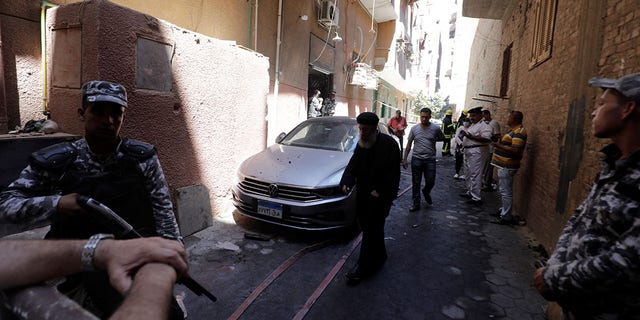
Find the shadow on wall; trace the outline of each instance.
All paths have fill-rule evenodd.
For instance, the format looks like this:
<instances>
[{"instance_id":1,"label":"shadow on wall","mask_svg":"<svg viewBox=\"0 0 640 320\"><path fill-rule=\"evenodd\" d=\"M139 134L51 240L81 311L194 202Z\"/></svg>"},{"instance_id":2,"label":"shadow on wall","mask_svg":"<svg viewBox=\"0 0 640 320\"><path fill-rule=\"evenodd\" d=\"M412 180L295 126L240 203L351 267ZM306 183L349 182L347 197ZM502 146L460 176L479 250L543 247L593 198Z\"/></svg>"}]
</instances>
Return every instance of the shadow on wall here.
<instances>
[{"instance_id":1,"label":"shadow on wall","mask_svg":"<svg viewBox=\"0 0 640 320\"><path fill-rule=\"evenodd\" d=\"M42 75L40 71L40 44L38 16L38 10L26 10L21 3L3 4L0 9L0 48L0 67L2 68L0 88L0 97L4 96L0 103L0 129L2 134L24 124L27 120L45 118L42 114L42 101L41 97Z\"/></svg>"},{"instance_id":2,"label":"shadow on wall","mask_svg":"<svg viewBox=\"0 0 640 320\"><path fill-rule=\"evenodd\" d=\"M578 99L572 101L567 120L566 138L563 146L560 151L560 174L558 192L556 199L556 214L565 214L569 193L570 182L575 179L581 162L584 149L584 131L585 97L583 96Z\"/></svg>"},{"instance_id":3,"label":"shadow on wall","mask_svg":"<svg viewBox=\"0 0 640 320\"><path fill-rule=\"evenodd\" d=\"M69 4L50 10L47 21L50 43L48 53L51 62L48 68L50 87L50 107L54 119L68 132L82 134L82 126L74 112L81 102L79 87L86 81L96 79L118 82L128 89L129 106L121 135L155 144L174 199L174 204L182 232L186 236L207 226L193 216L208 219L225 208L226 199L238 164L246 157L264 148L265 107L268 88L268 62L265 57L218 40L188 31L141 13L114 4L105 0Z\"/></svg>"}]
</instances>

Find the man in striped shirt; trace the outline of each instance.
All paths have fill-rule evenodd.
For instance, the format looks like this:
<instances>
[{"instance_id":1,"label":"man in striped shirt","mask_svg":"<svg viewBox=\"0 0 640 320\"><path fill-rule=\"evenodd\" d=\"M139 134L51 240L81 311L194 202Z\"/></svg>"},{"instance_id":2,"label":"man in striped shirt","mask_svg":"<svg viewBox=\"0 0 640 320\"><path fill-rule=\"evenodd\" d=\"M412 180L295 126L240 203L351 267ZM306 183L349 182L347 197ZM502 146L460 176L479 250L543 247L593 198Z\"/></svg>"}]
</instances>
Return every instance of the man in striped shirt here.
<instances>
[{"instance_id":1,"label":"man in striped shirt","mask_svg":"<svg viewBox=\"0 0 640 320\"><path fill-rule=\"evenodd\" d=\"M494 151L491 162L492 165L498 168L499 191L501 196L502 207L499 211L499 218L494 222L498 224L515 224L512 214L513 192L513 178L520 166L520 162L522 158L524 149L526 145L527 133L522 125L523 115L521 111L512 111L509 116L507 121L510 131L501 138L498 142L491 142L494 147Z\"/></svg>"}]
</instances>

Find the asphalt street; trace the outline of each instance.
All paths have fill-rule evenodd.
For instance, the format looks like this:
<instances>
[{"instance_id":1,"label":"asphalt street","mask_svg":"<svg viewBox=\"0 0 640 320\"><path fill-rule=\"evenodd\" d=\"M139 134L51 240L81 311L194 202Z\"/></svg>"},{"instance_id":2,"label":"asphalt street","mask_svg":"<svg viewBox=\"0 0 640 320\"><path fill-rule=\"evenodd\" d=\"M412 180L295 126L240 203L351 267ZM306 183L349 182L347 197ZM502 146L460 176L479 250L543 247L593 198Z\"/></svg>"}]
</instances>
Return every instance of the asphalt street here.
<instances>
[{"instance_id":1,"label":"asphalt street","mask_svg":"<svg viewBox=\"0 0 640 320\"><path fill-rule=\"evenodd\" d=\"M190 260L191 275L214 293L219 299L214 303L194 295L182 286L176 287L176 293L182 296L188 310L189 319L494 319L544 319L546 303L531 286L534 263L539 256L535 249L538 245L526 226L509 226L490 224L499 203L498 192L483 192L484 206L473 206L458 195L464 192L464 181L454 179L454 161L452 157L438 158L436 185L432 193L433 205L429 206L423 200L421 210L414 212L407 211L411 204L410 171L403 169L400 197L396 200L386 224L386 242L389 258L380 273L356 286L347 286L345 274L357 259L359 238L352 232L300 232L256 222L235 213L232 207L218 215L213 226L186 238Z\"/></svg>"}]
</instances>

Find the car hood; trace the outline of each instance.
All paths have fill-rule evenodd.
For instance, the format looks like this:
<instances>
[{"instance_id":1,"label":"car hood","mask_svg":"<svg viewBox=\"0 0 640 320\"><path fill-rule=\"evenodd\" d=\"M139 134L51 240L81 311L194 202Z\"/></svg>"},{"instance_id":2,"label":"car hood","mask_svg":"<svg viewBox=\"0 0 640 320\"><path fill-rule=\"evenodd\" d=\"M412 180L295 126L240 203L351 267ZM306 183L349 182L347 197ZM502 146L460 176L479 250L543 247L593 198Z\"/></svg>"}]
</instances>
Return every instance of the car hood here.
<instances>
[{"instance_id":1,"label":"car hood","mask_svg":"<svg viewBox=\"0 0 640 320\"><path fill-rule=\"evenodd\" d=\"M246 177L252 177L264 181L306 187L321 187L338 185L343 172L353 153L282 145L275 144L262 151L246 159L239 168L239 172Z\"/></svg>"}]
</instances>

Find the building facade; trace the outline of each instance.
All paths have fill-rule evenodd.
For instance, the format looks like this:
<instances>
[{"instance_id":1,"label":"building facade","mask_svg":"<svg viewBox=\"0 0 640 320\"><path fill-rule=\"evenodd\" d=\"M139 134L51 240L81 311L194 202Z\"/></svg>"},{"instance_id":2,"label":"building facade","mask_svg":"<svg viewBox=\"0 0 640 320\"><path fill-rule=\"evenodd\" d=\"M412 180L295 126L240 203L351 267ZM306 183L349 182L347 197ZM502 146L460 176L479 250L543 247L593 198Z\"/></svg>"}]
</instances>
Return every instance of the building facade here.
<instances>
[{"instance_id":1,"label":"building facade","mask_svg":"<svg viewBox=\"0 0 640 320\"><path fill-rule=\"evenodd\" d=\"M98 0L61 0L4 1L0 3L1 70L0 85L0 129L3 133L25 124L28 120L45 118L44 112L58 122L63 132L82 134L82 126L74 115L78 104L81 84L87 80L100 79L121 82L130 90L132 105L141 106L129 115L122 133L157 145L174 198L180 203L181 189L204 185L214 215L223 210L236 167L243 159L273 143L278 133L288 131L307 117L308 97L317 88L326 98L331 90L336 92L336 115L355 116L363 111L375 111L383 117L397 108L406 111L414 98L393 80L406 77L406 52L395 52L396 37L413 42L407 35L396 31L398 24L409 30L416 17L413 11L417 1L409 0L312 0L308 1L272 0L227 1L219 0L188 1ZM383 74L391 56L395 68ZM202 187L193 189L200 194Z\"/></svg>"},{"instance_id":2,"label":"building facade","mask_svg":"<svg viewBox=\"0 0 640 320\"><path fill-rule=\"evenodd\" d=\"M590 117L595 107L595 98L601 92L596 88L589 88L587 81L594 76L616 77L640 71L640 26L637 22L640 12L637 1L627 0L576 0L570 1L548 0L465 0L463 15L480 19L471 53L467 94L467 102L476 97L484 98L496 107L495 118L505 127L509 110L521 110L524 114L524 125L529 133L523 164L515 180L515 211L526 218L528 225L549 252L553 249L559 235L574 209L582 202L599 168L599 149L609 141L593 138Z\"/></svg>"}]
</instances>

